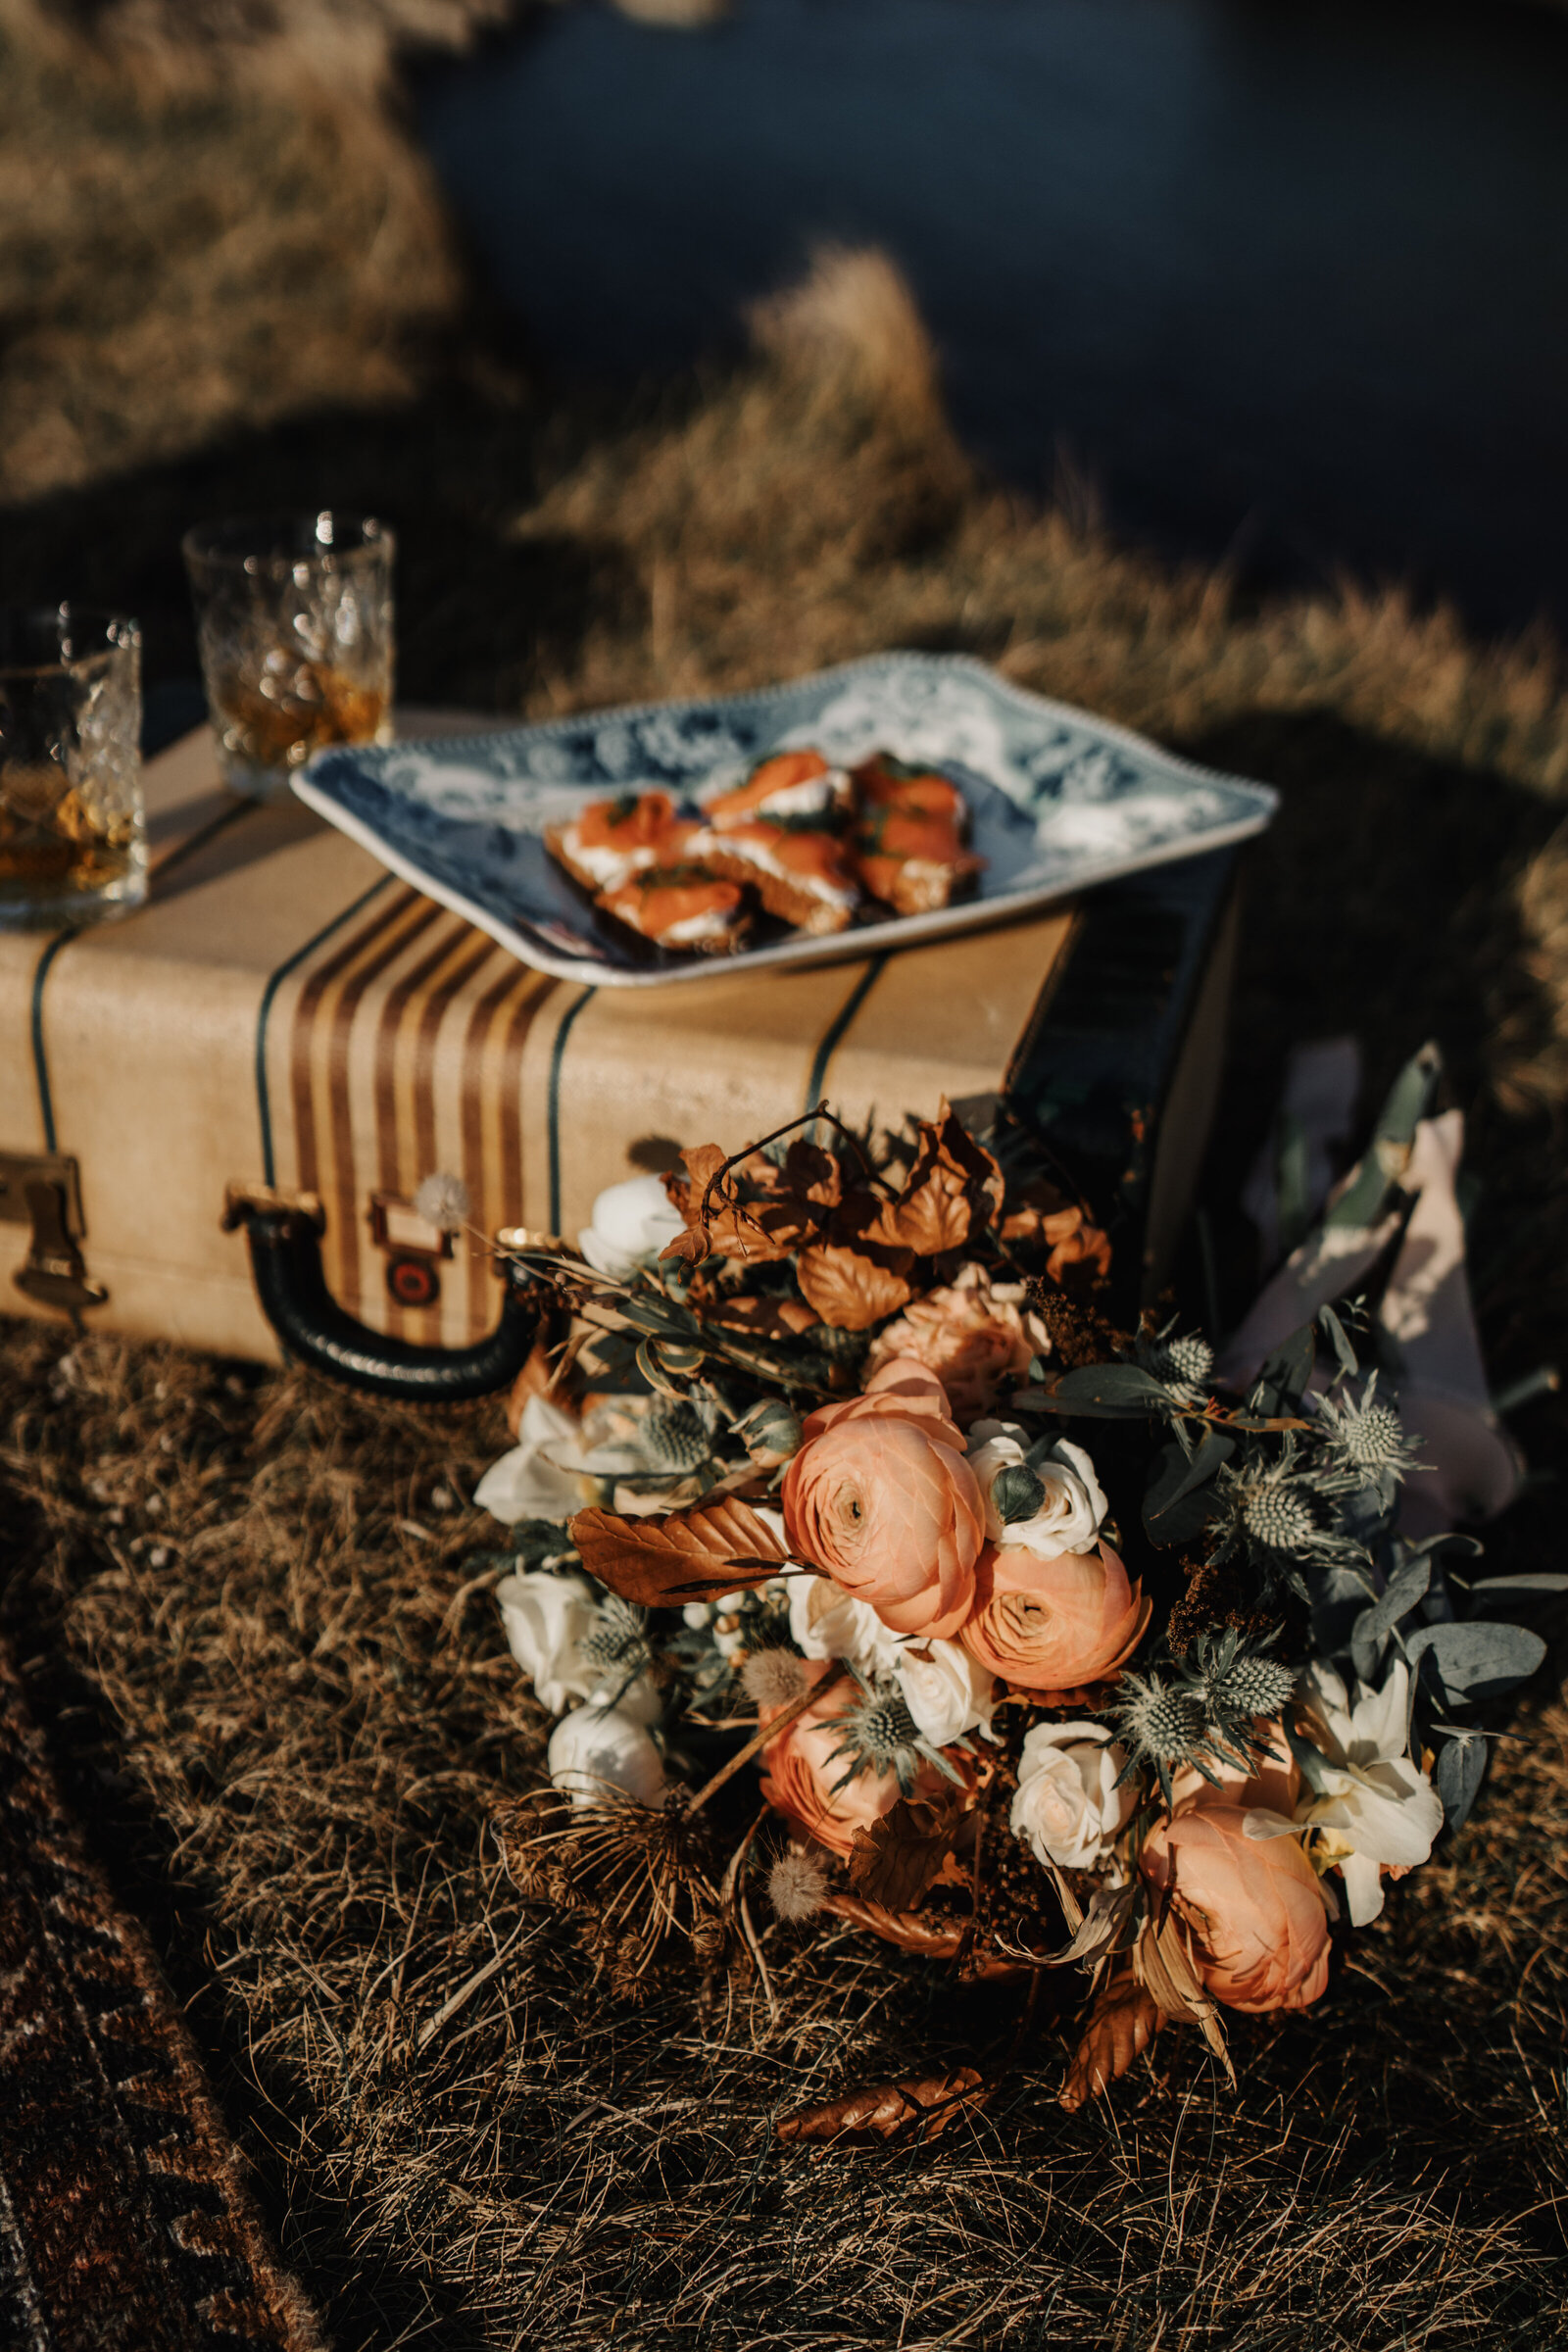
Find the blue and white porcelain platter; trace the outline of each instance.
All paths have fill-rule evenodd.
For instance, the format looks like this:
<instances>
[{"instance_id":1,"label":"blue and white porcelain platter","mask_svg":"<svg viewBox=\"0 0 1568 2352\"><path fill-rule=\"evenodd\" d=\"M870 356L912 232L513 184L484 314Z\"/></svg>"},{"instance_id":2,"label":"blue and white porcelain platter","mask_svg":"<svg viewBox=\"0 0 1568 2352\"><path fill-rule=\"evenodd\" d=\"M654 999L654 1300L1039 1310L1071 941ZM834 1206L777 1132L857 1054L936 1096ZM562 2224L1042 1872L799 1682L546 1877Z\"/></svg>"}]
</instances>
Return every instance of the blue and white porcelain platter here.
<instances>
[{"instance_id":1,"label":"blue and white porcelain platter","mask_svg":"<svg viewBox=\"0 0 1568 2352\"><path fill-rule=\"evenodd\" d=\"M321 752L293 782L297 796L415 887L461 913L532 967L594 986L643 988L700 981L745 970L841 958L1011 919L1102 882L1241 841L1266 828L1278 803L1271 789L1189 764L1125 729L1017 688L967 657L893 652L753 694L600 711L488 734ZM971 845L987 861L973 896L945 909L911 917L874 916L830 939L787 933L724 957L684 956L655 949L601 913L546 852L542 833L592 799L656 787L698 804L738 784L770 752L809 746L846 767L880 750L941 768L962 789L971 807Z\"/></svg>"}]
</instances>

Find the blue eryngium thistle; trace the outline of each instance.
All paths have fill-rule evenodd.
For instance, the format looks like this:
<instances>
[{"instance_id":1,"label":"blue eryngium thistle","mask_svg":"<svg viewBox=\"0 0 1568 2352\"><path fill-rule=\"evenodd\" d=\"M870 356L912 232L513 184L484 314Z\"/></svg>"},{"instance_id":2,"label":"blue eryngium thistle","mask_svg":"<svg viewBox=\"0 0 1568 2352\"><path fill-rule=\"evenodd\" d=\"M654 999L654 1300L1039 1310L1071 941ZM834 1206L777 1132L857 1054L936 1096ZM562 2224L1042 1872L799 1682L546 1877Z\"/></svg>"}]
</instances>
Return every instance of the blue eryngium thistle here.
<instances>
[{"instance_id":1,"label":"blue eryngium thistle","mask_svg":"<svg viewBox=\"0 0 1568 2352\"><path fill-rule=\"evenodd\" d=\"M1336 1466L1367 1483L1388 1472L1401 1473L1413 1465L1417 1450L1410 1445L1395 1406L1376 1398L1377 1373L1373 1372L1359 1397L1348 1392L1339 1398L1324 1396L1313 1400L1328 1439L1328 1450Z\"/></svg>"},{"instance_id":2,"label":"blue eryngium thistle","mask_svg":"<svg viewBox=\"0 0 1568 2352\"><path fill-rule=\"evenodd\" d=\"M1214 1751L1208 1734L1203 1707L1188 1689L1167 1681L1155 1671L1146 1676L1124 1672L1116 1703L1110 1710L1129 1757L1117 1785L1147 1765L1154 1770L1167 1804L1171 1802L1171 1771L1190 1765L1212 1783L1216 1776L1207 1768Z\"/></svg>"},{"instance_id":3,"label":"blue eryngium thistle","mask_svg":"<svg viewBox=\"0 0 1568 2352\"><path fill-rule=\"evenodd\" d=\"M712 1445L713 1421L710 1413L689 1400L657 1396L639 1424L637 1433L642 1452L651 1465L666 1473L691 1471L709 1458Z\"/></svg>"},{"instance_id":4,"label":"blue eryngium thistle","mask_svg":"<svg viewBox=\"0 0 1568 2352\"><path fill-rule=\"evenodd\" d=\"M652 1653L646 1638L648 1610L610 1593L600 1605L595 1624L579 1642L580 1653L587 1662L609 1674L630 1679L652 1664Z\"/></svg>"},{"instance_id":5,"label":"blue eryngium thistle","mask_svg":"<svg viewBox=\"0 0 1568 2352\"><path fill-rule=\"evenodd\" d=\"M1152 1338L1138 1340L1137 1354L1141 1367L1164 1384L1177 1403L1190 1406L1200 1404L1206 1396L1215 1359L1212 1346L1199 1333L1174 1336L1173 1321Z\"/></svg>"},{"instance_id":6,"label":"blue eryngium thistle","mask_svg":"<svg viewBox=\"0 0 1568 2352\"><path fill-rule=\"evenodd\" d=\"M1197 1639L1195 1664L1189 1669L1185 1686L1202 1709L1213 1732L1245 1761L1268 1751L1269 1743L1255 1735L1257 1720L1274 1716L1288 1703L1297 1682L1296 1671L1270 1655L1263 1644L1245 1648L1235 1628L1220 1634L1205 1632Z\"/></svg>"},{"instance_id":7,"label":"blue eryngium thistle","mask_svg":"<svg viewBox=\"0 0 1568 2352\"><path fill-rule=\"evenodd\" d=\"M902 1692L893 1682L881 1679L873 1684L852 1667L860 1694L831 1719L841 1734L829 1760L847 1759L845 1771L833 1786L834 1794L868 1770L881 1775L894 1774L903 1796L912 1795L922 1760L933 1764L949 1780L961 1787L963 1778L946 1755L919 1732ZM966 1748L966 1740L952 1743Z\"/></svg>"}]
</instances>

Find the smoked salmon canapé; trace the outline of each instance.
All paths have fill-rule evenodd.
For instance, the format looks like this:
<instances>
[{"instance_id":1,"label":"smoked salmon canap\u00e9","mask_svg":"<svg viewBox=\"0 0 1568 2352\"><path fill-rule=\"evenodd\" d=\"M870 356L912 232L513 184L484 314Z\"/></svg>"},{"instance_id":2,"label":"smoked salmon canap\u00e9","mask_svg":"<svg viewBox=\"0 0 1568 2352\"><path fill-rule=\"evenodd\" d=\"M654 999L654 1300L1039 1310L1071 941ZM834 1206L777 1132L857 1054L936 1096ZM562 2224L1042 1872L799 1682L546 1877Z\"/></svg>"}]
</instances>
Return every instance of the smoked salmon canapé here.
<instances>
[{"instance_id":1,"label":"smoked salmon canap\u00e9","mask_svg":"<svg viewBox=\"0 0 1568 2352\"><path fill-rule=\"evenodd\" d=\"M596 904L621 923L657 945L666 949L710 955L732 954L743 944L749 925L743 890L737 884L713 876L701 867L684 864L667 869L656 867L641 872L615 890L599 895Z\"/></svg>"},{"instance_id":2,"label":"smoked salmon canap\u00e9","mask_svg":"<svg viewBox=\"0 0 1568 2352\"><path fill-rule=\"evenodd\" d=\"M710 828L695 835L688 852L717 875L754 887L765 911L814 937L836 934L851 925L862 898L846 846L832 833L758 822L721 832Z\"/></svg>"},{"instance_id":3,"label":"smoked salmon canap\u00e9","mask_svg":"<svg viewBox=\"0 0 1568 2352\"><path fill-rule=\"evenodd\" d=\"M984 869L985 859L964 850L956 828L945 818L894 807L863 816L857 830L856 869L866 892L904 916L946 908Z\"/></svg>"},{"instance_id":4,"label":"smoked salmon canap\u00e9","mask_svg":"<svg viewBox=\"0 0 1568 2352\"><path fill-rule=\"evenodd\" d=\"M672 866L681 860L686 839L697 829L691 819L678 816L669 795L661 791L651 791L589 804L569 823L545 828L546 848L579 884L595 893L612 892L637 874L658 865Z\"/></svg>"},{"instance_id":5,"label":"smoked salmon canap\u00e9","mask_svg":"<svg viewBox=\"0 0 1568 2352\"><path fill-rule=\"evenodd\" d=\"M763 761L743 785L705 804L704 820L716 830L726 831L760 821L810 828L831 828L851 814L855 798L850 775L812 749L775 754Z\"/></svg>"},{"instance_id":6,"label":"smoked salmon canap\u00e9","mask_svg":"<svg viewBox=\"0 0 1568 2352\"><path fill-rule=\"evenodd\" d=\"M858 804L862 812L893 808L948 820L961 838L966 837L969 811L963 794L949 778L937 772L905 764L880 752L851 771Z\"/></svg>"}]
</instances>

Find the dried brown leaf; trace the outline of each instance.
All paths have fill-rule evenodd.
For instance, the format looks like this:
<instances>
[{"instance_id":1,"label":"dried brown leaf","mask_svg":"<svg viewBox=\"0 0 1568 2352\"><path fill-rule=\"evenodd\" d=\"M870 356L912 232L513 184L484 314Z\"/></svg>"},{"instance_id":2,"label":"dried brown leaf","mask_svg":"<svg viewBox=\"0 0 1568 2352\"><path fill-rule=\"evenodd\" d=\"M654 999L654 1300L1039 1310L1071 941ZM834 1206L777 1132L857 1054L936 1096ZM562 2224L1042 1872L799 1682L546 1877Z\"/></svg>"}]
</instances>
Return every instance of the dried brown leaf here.
<instances>
[{"instance_id":1,"label":"dried brown leaf","mask_svg":"<svg viewBox=\"0 0 1568 2352\"><path fill-rule=\"evenodd\" d=\"M904 2133L922 2140L934 2138L962 2112L983 2105L991 2092L976 2069L957 2066L937 2075L870 2085L828 2101L798 2108L779 2120L775 2130L780 2140L852 2144L890 2139Z\"/></svg>"},{"instance_id":2,"label":"dried brown leaf","mask_svg":"<svg viewBox=\"0 0 1568 2352\"><path fill-rule=\"evenodd\" d=\"M1193 1963L1190 1949L1174 1911L1167 1911L1160 1924L1147 1923L1133 1950L1133 1976L1157 2006L1162 2019L1198 2024L1211 2051L1220 2060L1233 2089L1237 2083L1218 2008L1205 1989Z\"/></svg>"},{"instance_id":3,"label":"dried brown leaf","mask_svg":"<svg viewBox=\"0 0 1568 2352\"><path fill-rule=\"evenodd\" d=\"M588 1571L625 1599L651 1607L674 1605L707 1594L743 1589L767 1581L787 1553L769 1526L746 1503L732 1496L701 1507L660 1517L627 1518L594 1508L574 1516L568 1530Z\"/></svg>"},{"instance_id":4,"label":"dried brown leaf","mask_svg":"<svg viewBox=\"0 0 1568 2352\"><path fill-rule=\"evenodd\" d=\"M781 1181L781 1171L764 1154L755 1153L731 1167L718 1145L708 1145L683 1151L684 1173L675 1170L665 1177L665 1190L688 1229L668 1245L661 1255L696 1264L711 1253L750 1263L776 1262L818 1232L822 1213L812 1198L800 1197ZM815 1182L820 1180L814 1161L819 1158L833 1166L826 1153L814 1153L801 1171Z\"/></svg>"},{"instance_id":5,"label":"dried brown leaf","mask_svg":"<svg viewBox=\"0 0 1568 2352\"><path fill-rule=\"evenodd\" d=\"M716 1299L701 1308L702 1319L724 1330L735 1330L762 1340L786 1341L819 1325L821 1319L814 1310L800 1300L786 1298L743 1296Z\"/></svg>"},{"instance_id":6,"label":"dried brown leaf","mask_svg":"<svg viewBox=\"0 0 1568 2352\"><path fill-rule=\"evenodd\" d=\"M960 1808L953 1801L902 1798L872 1826L856 1830L848 1868L851 1882L858 1893L897 1912L913 1911L952 1854Z\"/></svg>"},{"instance_id":7,"label":"dried brown leaf","mask_svg":"<svg viewBox=\"0 0 1568 2352\"><path fill-rule=\"evenodd\" d=\"M910 1249L919 1256L937 1255L963 1247L984 1225L1001 1215L1004 1188L1002 1172L993 1155L971 1138L944 1100L936 1119L918 1123L916 1156L907 1181L896 1200L883 1206L867 1236L888 1246Z\"/></svg>"},{"instance_id":8,"label":"dried brown leaf","mask_svg":"<svg viewBox=\"0 0 1568 2352\"><path fill-rule=\"evenodd\" d=\"M1154 2038L1162 2023L1159 2009L1129 1969L1108 1979L1094 2003L1058 2097L1061 2107L1074 2113L1090 2099L1102 2095L1110 2083L1126 2074Z\"/></svg>"},{"instance_id":9,"label":"dried brown leaf","mask_svg":"<svg viewBox=\"0 0 1568 2352\"><path fill-rule=\"evenodd\" d=\"M907 1251L879 1250L874 1254L846 1244L821 1244L803 1250L796 1268L801 1292L826 1324L845 1331L863 1331L907 1303L913 1294L906 1273L912 1260Z\"/></svg>"},{"instance_id":10,"label":"dried brown leaf","mask_svg":"<svg viewBox=\"0 0 1568 2352\"><path fill-rule=\"evenodd\" d=\"M1120 1888L1096 1888L1088 1909L1077 1922L1069 1943L1043 1963L1049 1967L1061 1967L1079 1961L1098 1960L1117 1949L1132 1911L1140 1898L1140 1888L1135 1881Z\"/></svg>"}]
</instances>

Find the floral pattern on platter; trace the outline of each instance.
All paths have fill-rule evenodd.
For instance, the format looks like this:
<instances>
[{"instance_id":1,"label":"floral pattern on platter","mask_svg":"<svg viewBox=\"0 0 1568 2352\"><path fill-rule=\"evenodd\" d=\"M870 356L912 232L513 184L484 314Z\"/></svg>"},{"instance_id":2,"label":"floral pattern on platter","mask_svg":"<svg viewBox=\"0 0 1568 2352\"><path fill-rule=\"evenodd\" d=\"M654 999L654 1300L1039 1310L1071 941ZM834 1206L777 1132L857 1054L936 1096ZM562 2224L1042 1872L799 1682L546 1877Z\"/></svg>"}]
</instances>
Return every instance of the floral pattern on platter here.
<instances>
[{"instance_id":1,"label":"floral pattern on platter","mask_svg":"<svg viewBox=\"0 0 1568 2352\"><path fill-rule=\"evenodd\" d=\"M814 745L838 764L852 764L879 749L943 768L968 801L974 848L986 861L974 897L927 915L880 917L828 939L790 935L723 959L724 970L859 954L870 926L879 945L950 932L1017 914L1094 883L1240 840L1266 827L1277 802L1270 789L1196 767L1108 722L1023 691L966 657L891 653L753 695L588 714L474 737L330 750L293 781L299 796L419 889L454 907L530 965L596 985L644 986L701 977L712 964L651 948L597 911L547 854L542 835L597 794L658 788L700 804L736 785L771 751Z\"/></svg>"}]
</instances>

